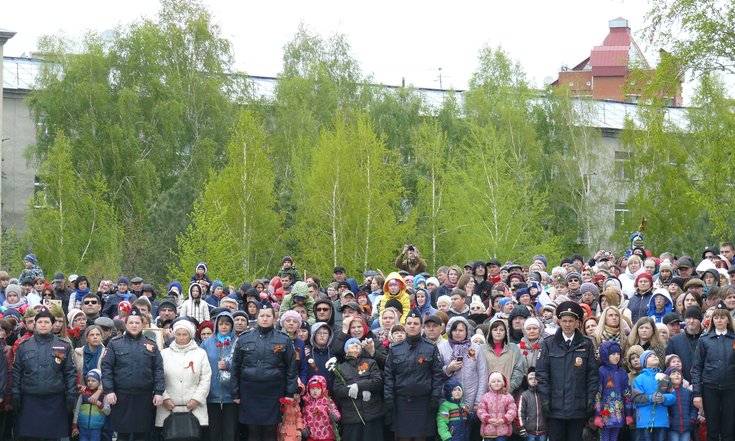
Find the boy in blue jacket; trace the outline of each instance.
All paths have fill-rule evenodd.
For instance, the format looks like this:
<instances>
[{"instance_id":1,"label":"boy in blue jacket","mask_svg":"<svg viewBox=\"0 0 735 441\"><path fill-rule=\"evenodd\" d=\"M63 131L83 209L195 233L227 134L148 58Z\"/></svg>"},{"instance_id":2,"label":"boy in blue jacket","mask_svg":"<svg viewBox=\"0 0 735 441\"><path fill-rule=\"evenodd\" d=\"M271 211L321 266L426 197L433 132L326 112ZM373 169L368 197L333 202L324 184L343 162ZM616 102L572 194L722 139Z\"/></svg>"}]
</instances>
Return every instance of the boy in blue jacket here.
<instances>
[{"instance_id":1,"label":"boy in blue jacket","mask_svg":"<svg viewBox=\"0 0 735 441\"><path fill-rule=\"evenodd\" d=\"M669 427L669 418L667 407L673 405L676 401L676 394L670 392L670 379L659 369L660 361L653 350L647 350L642 353L640 357L641 364L644 368L641 373L634 381L632 395L633 403L636 409L636 431L638 435L638 441L666 441Z\"/></svg>"},{"instance_id":2,"label":"boy in blue jacket","mask_svg":"<svg viewBox=\"0 0 735 441\"><path fill-rule=\"evenodd\" d=\"M693 392L682 385L683 381L683 377L680 368L671 366L667 369L665 373L670 378L674 393L676 397L676 402L668 408L670 422L669 441L689 441L692 430L696 421L698 412L693 403Z\"/></svg>"}]
</instances>

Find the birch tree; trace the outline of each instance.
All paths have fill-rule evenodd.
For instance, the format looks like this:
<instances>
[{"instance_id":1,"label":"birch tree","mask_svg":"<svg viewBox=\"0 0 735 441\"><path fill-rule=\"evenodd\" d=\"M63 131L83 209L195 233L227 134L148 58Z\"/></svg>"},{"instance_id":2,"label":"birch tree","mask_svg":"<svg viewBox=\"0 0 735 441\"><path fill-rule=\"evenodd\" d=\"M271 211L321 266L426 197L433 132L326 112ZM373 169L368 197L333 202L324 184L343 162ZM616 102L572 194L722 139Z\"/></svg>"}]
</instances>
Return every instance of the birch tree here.
<instances>
[{"instance_id":1,"label":"birch tree","mask_svg":"<svg viewBox=\"0 0 735 441\"><path fill-rule=\"evenodd\" d=\"M39 261L49 273L59 270L67 272L90 274L90 270L111 277L120 271L122 243L122 236L115 211L106 196L105 181L98 176L83 176L75 166L72 156L73 149L69 140L62 134L58 134L49 152L49 161L45 162L41 170L40 177L45 186L32 199L29 208L27 239L32 250L37 254Z\"/></svg>"},{"instance_id":2,"label":"birch tree","mask_svg":"<svg viewBox=\"0 0 735 441\"><path fill-rule=\"evenodd\" d=\"M405 229L398 221L399 205L402 188L395 157L387 151L382 140L375 135L369 120L365 115L357 115L352 121L338 114L338 122L334 130L323 130L318 144L314 146L311 167L305 173L304 193L297 198L304 201L297 206L294 234L303 260L303 267L318 273L329 273L334 265L341 265L353 273L376 267L389 269L392 265L396 248L402 240Z\"/></svg>"},{"instance_id":3,"label":"birch tree","mask_svg":"<svg viewBox=\"0 0 735 441\"><path fill-rule=\"evenodd\" d=\"M189 278L198 261L206 261L210 272L213 276L234 284L271 274L277 270L283 250L281 243L283 236L280 217L276 214L277 204L273 166L269 158L267 142L259 121L249 110L241 110L230 141L227 146L227 163L221 170L213 169L200 198L196 203L190 226L178 239L178 250L175 264L169 269L172 277Z\"/></svg>"}]
</instances>

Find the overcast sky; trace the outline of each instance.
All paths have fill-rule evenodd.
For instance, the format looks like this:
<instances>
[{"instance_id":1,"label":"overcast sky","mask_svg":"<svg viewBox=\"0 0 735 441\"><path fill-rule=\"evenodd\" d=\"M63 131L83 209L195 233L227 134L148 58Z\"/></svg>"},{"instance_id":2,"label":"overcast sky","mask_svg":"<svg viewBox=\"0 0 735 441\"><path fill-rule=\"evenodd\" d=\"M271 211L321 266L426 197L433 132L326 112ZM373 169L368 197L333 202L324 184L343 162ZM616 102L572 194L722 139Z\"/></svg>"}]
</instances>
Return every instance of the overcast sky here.
<instances>
[{"instance_id":1,"label":"overcast sky","mask_svg":"<svg viewBox=\"0 0 735 441\"><path fill-rule=\"evenodd\" d=\"M312 31L327 36L336 33L345 34L363 71L372 74L378 83L397 85L403 80L418 87L438 87L439 67L443 76L442 87L464 89L477 63L478 52L484 45L501 46L524 67L533 85L542 86L546 77L555 77L562 65L572 66L587 57L593 46L601 44L608 31L608 20L621 16L628 19L634 33L642 29L649 4L648 0L560 0L551 2L539 0L485 1L470 0L438 1L376 0L368 2L321 0L303 1L221 1L207 0L206 4L222 28L224 36L232 42L238 69L253 75L274 76L281 70L283 46L292 38L300 22L304 22ZM5 3L0 17L0 27L18 33L5 47L5 56L17 56L33 52L39 36L61 32L74 37L88 30L99 32L130 22L142 16L154 17L160 5L154 0L87 0L57 1L24 0ZM647 47L639 36L638 41L650 59L656 48Z\"/></svg>"}]
</instances>

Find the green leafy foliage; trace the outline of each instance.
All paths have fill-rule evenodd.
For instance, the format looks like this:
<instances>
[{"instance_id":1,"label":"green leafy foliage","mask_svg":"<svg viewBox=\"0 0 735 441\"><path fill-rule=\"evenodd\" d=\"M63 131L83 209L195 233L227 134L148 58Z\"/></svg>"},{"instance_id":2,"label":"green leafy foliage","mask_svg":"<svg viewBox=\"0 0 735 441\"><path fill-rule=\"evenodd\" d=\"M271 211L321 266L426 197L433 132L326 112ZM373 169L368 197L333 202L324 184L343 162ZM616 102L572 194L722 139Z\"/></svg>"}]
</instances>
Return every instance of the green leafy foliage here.
<instances>
[{"instance_id":1,"label":"green leafy foliage","mask_svg":"<svg viewBox=\"0 0 735 441\"><path fill-rule=\"evenodd\" d=\"M259 122L250 111L242 110L227 148L227 162L221 170L212 170L200 198L195 205L192 221L184 234L179 237L175 264L170 269L171 276L178 280L186 280L193 274L197 262L206 261L211 274L229 283L237 284L264 274L273 274L280 262L282 232L280 218L276 211L274 166L268 156L266 140Z\"/></svg>"},{"instance_id":2,"label":"green leafy foliage","mask_svg":"<svg viewBox=\"0 0 735 441\"><path fill-rule=\"evenodd\" d=\"M318 144L314 146L312 165L306 172L303 193L300 197L304 202L298 205L296 215L296 224L292 234L299 246L302 266L320 274L328 274L333 266L340 264L352 273L373 267L390 268L395 257L394 251L406 233L406 224L399 224L400 202L402 189L396 158L388 152L382 139L377 137L368 118L358 114L354 120L338 117L335 130L323 130Z\"/></svg>"},{"instance_id":3,"label":"green leafy foliage","mask_svg":"<svg viewBox=\"0 0 735 441\"><path fill-rule=\"evenodd\" d=\"M104 180L98 176L90 178L81 175L75 167L72 158L72 145L65 135L59 133L49 151L49 160L44 163L40 176L45 185L43 190L36 194L29 207L28 233L29 243L47 272L61 270L69 272L90 274L92 268L99 274L111 276L119 274L123 241L114 208L106 197L107 191Z\"/></svg>"}]
</instances>

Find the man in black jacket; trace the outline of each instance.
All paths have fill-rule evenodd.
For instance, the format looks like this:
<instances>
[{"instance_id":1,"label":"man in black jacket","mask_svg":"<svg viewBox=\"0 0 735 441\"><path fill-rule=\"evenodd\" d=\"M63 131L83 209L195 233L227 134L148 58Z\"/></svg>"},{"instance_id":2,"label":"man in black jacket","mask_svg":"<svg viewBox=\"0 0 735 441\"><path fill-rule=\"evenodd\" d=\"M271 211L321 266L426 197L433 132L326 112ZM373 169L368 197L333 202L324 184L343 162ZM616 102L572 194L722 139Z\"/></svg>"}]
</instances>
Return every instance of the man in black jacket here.
<instances>
[{"instance_id":1,"label":"man in black jacket","mask_svg":"<svg viewBox=\"0 0 735 441\"><path fill-rule=\"evenodd\" d=\"M703 318L703 314L701 308L696 305L692 305L685 310L684 317L685 326L684 331L670 338L666 348L666 355L676 354L681 359L682 365L682 375L688 382L692 381L691 369L693 364L694 356L698 341L702 333L701 322Z\"/></svg>"},{"instance_id":2,"label":"man in black jacket","mask_svg":"<svg viewBox=\"0 0 735 441\"><path fill-rule=\"evenodd\" d=\"M578 328L583 314L582 308L575 302L567 301L558 305L556 312L560 327L555 334L545 339L542 344L541 354L536 366L536 375L544 413L548 418L549 435L551 440L581 441L583 428L587 419L593 412L598 379L598 366L595 359L593 343L590 339L582 335Z\"/></svg>"}]
</instances>

